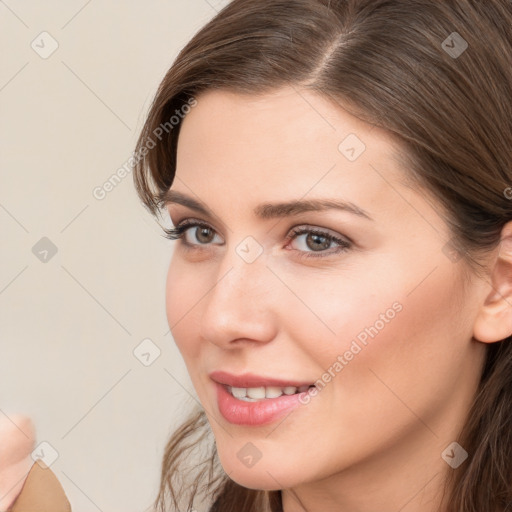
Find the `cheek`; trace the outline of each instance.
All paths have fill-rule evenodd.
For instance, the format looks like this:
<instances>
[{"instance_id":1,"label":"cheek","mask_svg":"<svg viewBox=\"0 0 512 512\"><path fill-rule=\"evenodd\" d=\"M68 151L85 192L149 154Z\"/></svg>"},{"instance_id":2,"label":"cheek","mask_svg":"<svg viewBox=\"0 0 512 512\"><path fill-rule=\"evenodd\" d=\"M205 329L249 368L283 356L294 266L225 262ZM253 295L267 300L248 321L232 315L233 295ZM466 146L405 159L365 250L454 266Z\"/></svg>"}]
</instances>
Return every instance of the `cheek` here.
<instances>
[{"instance_id":1,"label":"cheek","mask_svg":"<svg viewBox=\"0 0 512 512\"><path fill-rule=\"evenodd\" d=\"M198 317L199 308L197 306L202 296L205 292L203 287L200 286L201 280L197 278L197 271L193 272L188 269L183 268L179 258L173 255L169 267L167 274L166 287L166 313L168 324L175 342L186 361L191 357L197 355L199 348L198 338L193 326L196 325L199 330Z\"/></svg>"},{"instance_id":2,"label":"cheek","mask_svg":"<svg viewBox=\"0 0 512 512\"><path fill-rule=\"evenodd\" d=\"M356 360L356 355L361 356L370 346L372 340L384 338L392 325L401 322L404 316L404 295L399 288L377 283L369 271L361 272L360 276L351 273L351 269L340 272L338 277L332 271L330 275L318 273L303 274L300 279L294 278L293 294L283 292L281 304L287 303L281 311L286 320L286 329L294 330L291 337L295 343L325 370L335 363L337 357L346 353L348 361Z\"/></svg>"},{"instance_id":3,"label":"cheek","mask_svg":"<svg viewBox=\"0 0 512 512\"><path fill-rule=\"evenodd\" d=\"M422 285L411 291L419 280L411 275L397 276L391 283L384 279L379 283L372 277L336 282L304 279L293 289L307 304L310 312L288 299L286 324L295 347L309 356L303 369L315 369L326 385L318 395L319 400L290 416L285 428L277 428L272 435L274 440L282 441L286 449L298 439L309 439L314 432L318 468L312 460L310 470L324 472L325 457L329 457L332 464L341 466L399 441L414 430L429 436L430 432L422 422L437 431L442 430L436 418L451 399L464 370L463 360L469 356L465 348L471 332L461 319L462 288L454 280L451 267L440 267ZM340 460L331 459L332 445L338 443ZM334 335L324 324L334 329Z\"/></svg>"},{"instance_id":4,"label":"cheek","mask_svg":"<svg viewBox=\"0 0 512 512\"><path fill-rule=\"evenodd\" d=\"M338 381L337 397L366 412L363 416L370 417L379 411L388 428L392 430L395 423L397 430L419 417L430 423L449 402L457 386L465 377L470 359L469 342L471 335L470 325L459 305L463 300L463 289L457 284L447 268L439 267L435 273L412 292L410 285L402 286L398 280L393 288L377 290L375 296L369 298L367 305L358 305L364 311L351 315L356 323L355 329L349 329L350 321L340 324L340 330L345 324L351 335L343 339L344 348L355 340L361 349L344 368ZM400 303L401 311L395 310L393 315L386 315L386 310L393 303ZM365 421L361 424L353 425L354 429L369 429ZM359 342L362 333L366 343ZM415 281L407 279L402 283L410 283Z\"/></svg>"},{"instance_id":5,"label":"cheek","mask_svg":"<svg viewBox=\"0 0 512 512\"><path fill-rule=\"evenodd\" d=\"M385 410L394 411L403 416L407 411L400 399L415 404L427 413L446 400L464 371L465 360L469 358L468 343L471 337L471 319L460 305L464 303L464 287L454 278L452 265L440 264L428 278L422 281L436 265L420 267L415 270L410 264L392 277L384 266L373 274L352 275L350 279L302 279L294 291L307 305L309 310L288 304L288 326L293 326L292 338L315 364L320 378L326 383L324 398L337 403L352 404L360 411ZM391 269L397 267L389 262L386 268ZM362 417L354 413L353 418Z\"/></svg>"}]
</instances>

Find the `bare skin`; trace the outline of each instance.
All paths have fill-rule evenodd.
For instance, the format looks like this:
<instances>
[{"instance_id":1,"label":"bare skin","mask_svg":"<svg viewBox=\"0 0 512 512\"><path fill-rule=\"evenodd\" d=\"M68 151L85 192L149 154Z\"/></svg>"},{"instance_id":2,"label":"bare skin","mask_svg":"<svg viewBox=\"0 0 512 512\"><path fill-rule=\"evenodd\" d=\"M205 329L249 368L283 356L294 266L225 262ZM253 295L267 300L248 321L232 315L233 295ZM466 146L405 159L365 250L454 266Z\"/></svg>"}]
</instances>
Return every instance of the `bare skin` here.
<instances>
[{"instance_id":1,"label":"bare skin","mask_svg":"<svg viewBox=\"0 0 512 512\"><path fill-rule=\"evenodd\" d=\"M17 414L12 414L8 417L2 414L0 418L0 511L5 511L9 509L20 493L34 461L30 456L35 444L35 429L33 424L28 416Z\"/></svg>"},{"instance_id":2,"label":"bare skin","mask_svg":"<svg viewBox=\"0 0 512 512\"><path fill-rule=\"evenodd\" d=\"M405 186L405 172L393 155L400 149L386 133L364 123L313 92L285 88L257 98L220 91L204 93L184 121L180 132L176 177L171 189L197 199L213 213L206 215L174 202L166 205L175 226L185 219L194 219L212 229L190 228L176 245L168 273L167 314L173 336L183 356L196 391L212 426L222 466L232 479L244 486L257 489L283 489L284 512L443 512L441 493L446 473L454 470L440 455L458 436L479 381L487 344L507 337L512 330L510 299L512 267L509 247L489 255L489 280L471 275L464 261L450 259L445 248L452 235L439 215L440 209L424 191ZM332 378L311 401L270 425L250 426L233 425L220 414L210 372L221 369L237 375L248 372L267 377L316 381L330 368ZM325 198L343 200L355 205L372 219L343 210L312 211L276 219L260 219L252 210L262 203ZM350 244L338 252L339 243L302 234L288 237L295 226L321 230ZM257 448L262 458L249 468L236 455L249 441ZM262 252L249 264L236 248L250 236L254 239L248 250ZM372 325L379 332L349 354L354 339ZM339 145L352 133L367 146L357 159L358 139ZM332 369L339 356L344 360L341 371ZM503 233L512 237L512 224Z\"/></svg>"}]
</instances>

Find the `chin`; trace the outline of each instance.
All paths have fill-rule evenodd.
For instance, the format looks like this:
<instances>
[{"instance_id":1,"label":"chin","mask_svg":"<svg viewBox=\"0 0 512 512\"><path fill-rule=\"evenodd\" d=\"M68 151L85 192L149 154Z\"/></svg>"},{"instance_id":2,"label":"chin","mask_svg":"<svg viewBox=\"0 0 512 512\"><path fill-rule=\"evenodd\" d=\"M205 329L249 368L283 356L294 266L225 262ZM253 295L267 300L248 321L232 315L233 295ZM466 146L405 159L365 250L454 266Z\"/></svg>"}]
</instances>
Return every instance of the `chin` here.
<instances>
[{"instance_id":1,"label":"chin","mask_svg":"<svg viewBox=\"0 0 512 512\"><path fill-rule=\"evenodd\" d=\"M255 468L243 470L238 468L229 474L229 478L241 486L247 488L257 490L264 490L268 491L279 490L289 487L289 483L283 483L279 477L281 476L273 473L268 474L265 470L261 471L256 471Z\"/></svg>"},{"instance_id":2,"label":"chin","mask_svg":"<svg viewBox=\"0 0 512 512\"><path fill-rule=\"evenodd\" d=\"M219 459L224 470L231 480L244 487L257 490L265 490L269 491L292 487L299 483L299 478L294 478L293 469L276 460L268 461L264 461L263 458L250 467L246 467L239 459L236 453L230 450L227 454L219 450Z\"/></svg>"}]
</instances>

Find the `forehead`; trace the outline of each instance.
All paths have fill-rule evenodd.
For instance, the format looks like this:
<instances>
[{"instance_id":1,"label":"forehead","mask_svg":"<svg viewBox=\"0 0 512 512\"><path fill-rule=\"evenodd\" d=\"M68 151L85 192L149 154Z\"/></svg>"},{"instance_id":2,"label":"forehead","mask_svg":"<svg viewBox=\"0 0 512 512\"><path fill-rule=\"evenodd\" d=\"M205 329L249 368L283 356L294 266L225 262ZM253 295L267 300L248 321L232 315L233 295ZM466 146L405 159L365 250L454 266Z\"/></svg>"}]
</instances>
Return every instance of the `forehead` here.
<instances>
[{"instance_id":1,"label":"forehead","mask_svg":"<svg viewBox=\"0 0 512 512\"><path fill-rule=\"evenodd\" d=\"M216 208L221 204L237 205L241 208L264 202L277 202L286 199L336 197L357 204L369 213L392 209L402 215L411 215L411 201L421 201L421 197L411 197L412 191L404 185L407 175L398 159L402 148L390 134L351 115L340 105L311 91L287 87L262 95L244 95L222 90L208 91L197 96L197 104L187 115L182 123L178 144L176 178L172 187L185 193L192 191Z\"/></svg>"},{"instance_id":2,"label":"forehead","mask_svg":"<svg viewBox=\"0 0 512 512\"><path fill-rule=\"evenodd\" d=\"M186 117L181 130L180 138L181 146L185 145L188 130L194 129L194 138L221 140L227 144L226 149L234 145L245 144L245 150L266 148L267 152L277 150L272 154L282 154L284 149L293 146L296 151L309 151L314 150L341 153L339 146L348 135L353 135L352 141L362 148L361 142L373 152L389 153L397 142L389 133L375 126L368 124L349 113L342 104L309 90L302 90L295 87L284 87L269 93L257 95L239 94L225 90L210 90L199 95L197 104ZM347 153L347 157L354 156Z\"/></svg>"}]
</instances>

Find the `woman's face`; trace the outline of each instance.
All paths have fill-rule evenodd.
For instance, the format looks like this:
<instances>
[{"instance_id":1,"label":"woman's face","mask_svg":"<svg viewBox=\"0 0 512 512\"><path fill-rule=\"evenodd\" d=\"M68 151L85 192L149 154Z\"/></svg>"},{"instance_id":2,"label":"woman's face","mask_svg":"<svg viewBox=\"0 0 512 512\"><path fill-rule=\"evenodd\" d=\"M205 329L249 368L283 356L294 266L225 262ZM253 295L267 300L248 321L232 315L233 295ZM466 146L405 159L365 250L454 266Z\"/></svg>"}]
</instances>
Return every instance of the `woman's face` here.
<instances>
[{"instance_id":1,"label":"woman's face","mask_svg":"<svg viewBox=\"0 0 512 512\"><path fill-rule=\"evenodd\" d=\"M184 205L174 196L167 205L175 227L187 218L203 227L189 227L175 247L167 280L167 315L172 334L182 354L198 396L211 423L222 465L232 479L247 487L263 489L304 488L310 484L345 479L354 493L363 483L367 492L399 471L411 497L421 488L417 482L418 469L426 482L440 471L450 470L440 453L455 440L480 377L485 345L472 339L473 323L487 285L475 278L463 283L464 264L446 243L452 238L436 207L422 190L404 185L405 172L392 155L400 150L384 132L357 119L312 92L284 88L275 93L257 97L218 91L204 93L182 123L178 147L177 172L171 190L201 204L203 211ZM346 206L319 208L313 201L338 201ZM314 391L296 393L294 388L316 384ZM297 201L312 206L275 206Z\"/></svg>"}]
</instances>

